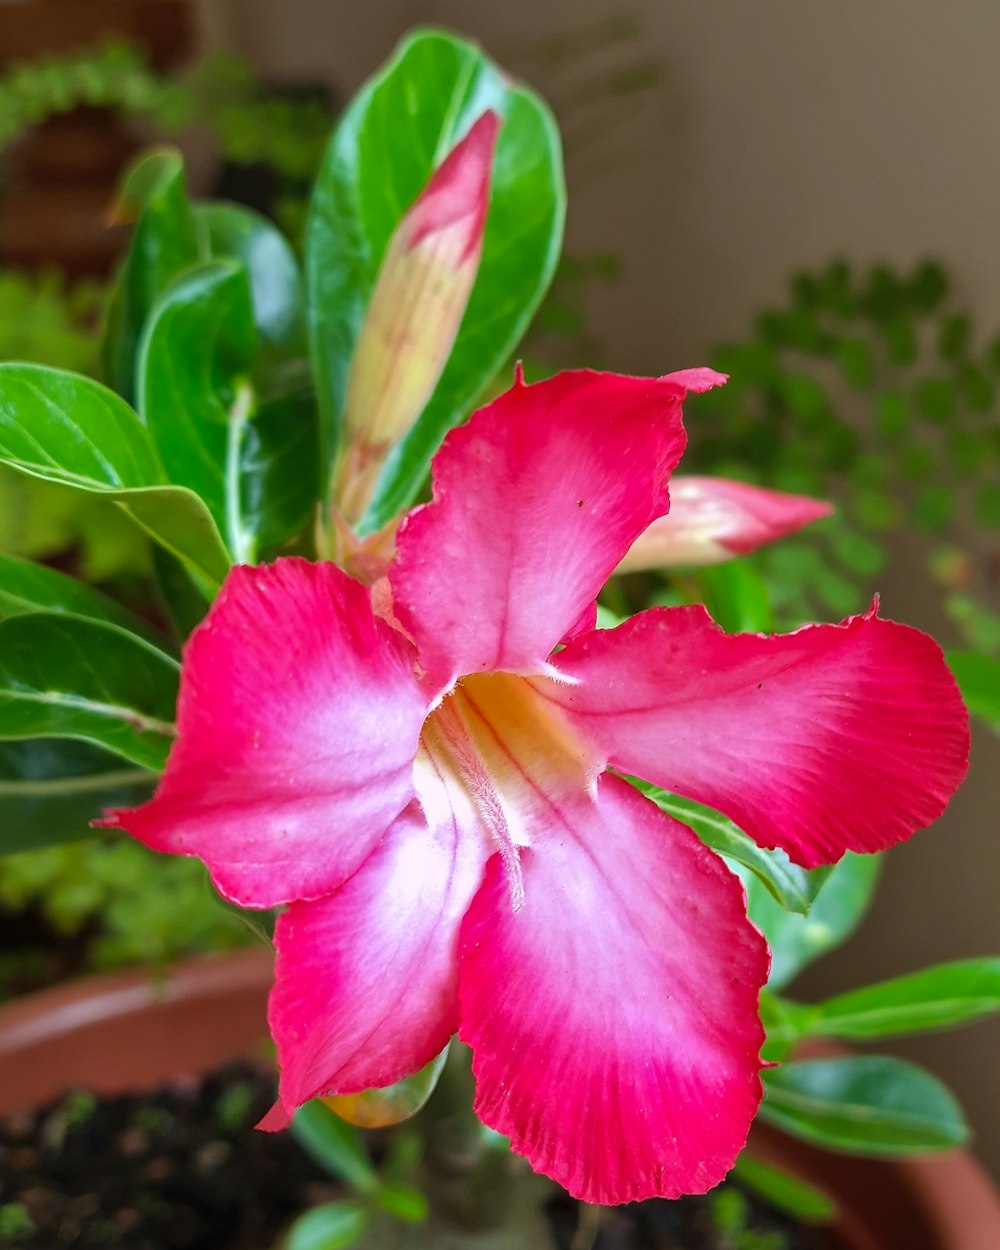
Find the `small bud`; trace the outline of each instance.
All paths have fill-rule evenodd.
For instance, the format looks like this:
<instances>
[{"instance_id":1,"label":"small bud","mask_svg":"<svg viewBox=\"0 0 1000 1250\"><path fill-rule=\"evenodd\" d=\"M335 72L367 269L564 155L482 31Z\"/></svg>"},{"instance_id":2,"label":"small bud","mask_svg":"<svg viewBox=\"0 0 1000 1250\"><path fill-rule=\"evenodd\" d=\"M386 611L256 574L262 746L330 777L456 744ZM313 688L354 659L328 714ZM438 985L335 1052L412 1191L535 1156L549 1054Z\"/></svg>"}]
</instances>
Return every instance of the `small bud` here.
<instances>
[{"instance_id":1,"label":"small bud","mask_svg":"<svg viewBox=\"0 0 1000 1250\"><path fill-rule=\"evenodd\" d=\"M670 512L652 523L633 544L615 571L622 572L677 566L702 566L722 562L748 553L832 513L832 504L814 498L766 489L722 478L677 476L670 481Z\"/></svg>"},{"instance_id":2,"label":"small bud","mask_svg":"<svg viewBox=\"0 0 1000 1250\"><path fill-rule=\"evenodd\" d=\"M345 445L334 479L333 501L348 523L356 523L365 512L388 451L411 429L430 397L451 352L477 274L488 206L491 171L500 117L488 110L443 161L398 227L388 247L357 344L348 379L345 413Z\"/></svg>"}]
</instances>

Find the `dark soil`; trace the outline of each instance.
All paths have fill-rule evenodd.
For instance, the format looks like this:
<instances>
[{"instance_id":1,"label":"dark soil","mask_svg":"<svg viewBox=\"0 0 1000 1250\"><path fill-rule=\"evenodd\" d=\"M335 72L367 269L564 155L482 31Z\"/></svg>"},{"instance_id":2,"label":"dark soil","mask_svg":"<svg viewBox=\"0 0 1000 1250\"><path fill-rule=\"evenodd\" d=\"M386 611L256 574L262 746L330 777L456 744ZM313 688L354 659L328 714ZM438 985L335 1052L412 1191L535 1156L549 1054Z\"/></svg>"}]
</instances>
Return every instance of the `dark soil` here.
<instances>
[{"instance_id":1,"label":"dark soil","mask_svg":"<svg viewBox=\"0 0 1000 1250\"><path fill-rule=\"evenodd\" d=\"M200 1081L178 1083L152 1094L101 1099L75 1090L39 1112L0 1119L0 1244L21 1250L115 1250L270 1250L294 1216L314 1204L343 1195L336 1184L305 1156L289 1134L265 1134L252 1129L273 1098L273 1079L247 1064L229 1064ZM643 1203L606 1211L583 1210L567 1196L550 1204L549 1216L559 1250L795 1250L829 1250L831 1244L821 1233L793 1226L732 1185L702 1199Z\"/></svg>"},{"instance_id":2,"label":"dark soil","mask_svg":"<svg viewBox=\"0 0 1000 1250\"><path fill-rule=\"evenodd\" d=\"M201 1081L177 1084L153 1094L100 1099L78 1090L39 1112L0 1120L0 1219L6 1214L8 1242L0 1232L0 1243L22 1250L57 1250L62 1247L140 1250L268 1250L284 1226L304 1208L338 1195L332 1181L305 1156L289 1134L266 1134L252 1129L273 1099L273 1080L244 1064L230 1064ZM13 1204L21 1204L29 1218L19 1236L17 1214L9 1214Z\"/></svg>"}]
</instances>

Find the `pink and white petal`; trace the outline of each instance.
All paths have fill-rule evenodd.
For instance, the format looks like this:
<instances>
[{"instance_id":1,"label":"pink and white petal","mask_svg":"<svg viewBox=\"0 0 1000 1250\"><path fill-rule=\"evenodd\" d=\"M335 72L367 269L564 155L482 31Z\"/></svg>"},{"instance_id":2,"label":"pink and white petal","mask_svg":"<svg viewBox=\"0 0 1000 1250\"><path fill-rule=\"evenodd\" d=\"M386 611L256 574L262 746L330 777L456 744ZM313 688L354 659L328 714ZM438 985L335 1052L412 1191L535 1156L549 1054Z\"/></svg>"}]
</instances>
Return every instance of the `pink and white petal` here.
<instances>
[{"instance_id":1,"label":"pink and white petal","mask_svg":"<svg viewBox=\"0 0 1000 1250\"><path fill-rule=\"evenodd\" d=\"M720 478L677 475L670 482L671 505L669 514L655 520L636 540L618 567L619 572L684 565L700 566L725 561L738 554L745 554L831 514L831 504L805 496L765 489L737 481Z\"/></svg>"},{"instance_id":2,"label":"pink and white petal","mask_svg":"<svg viewBox=\"0 0 1000 1250\"><path fill-rule=\"evenodd\" d=\"M178 708L178 737L154 799L138 808L112 813L106 822L124 828L153 849L201 857L222 895L246 907L266 907L327 894L358 869L388 827L414 796L413 764L426 705L412 673L412 648L387 624L373 615L368 590L332 565L285 558L270 566L234 568L185 652Z\"/></svg>"},{"instance_id":3,"label":"pink and white petal","mask_svg":"<svg viewBox=\"0 0 1000 1250\"><path fill-rule=\"evenodd\" d=\"M396 558L389 572L396 614L417 645L430 688L445 689L461 674L500 670L519 673L543 671L550 652L583 615L635 537L667 507L667 480L686 444L680 415L685 389L675 382L578 371L529 386L522 381L449 434L434 461L434 502L411 512L399 529Z\"/></svg>"},{"instance_id":4,"label":"pink and white petal","mask_svg":"<svg viewBox=\"0 0 1000 1250\"><path fill-rule=\"evenodd\" d=\"M761 1096L759 1049L764 1037L758 1013L759 990L766 980L770 960L764 940L746 918L742 885L688 829L666 816L618 777L603 777L595 801L584 796L553 809L549 837L522 853L526 897L520 911L512 911L502 863L495 857L462 925L459 958L460 1038L472 1047L477 1113L486 1124L511 1138L512 1148L582 1201L604 1204L706 1191L724 1177L744 1144Z\"/></svg>"},{"instance_id":5,"label":"pink and white petal","mask_svg":"<svg viewBox=\"0 0 1000 1250\"><path fill-rule=\"evenodd\" d=\"M649 610L616 628L579 638L558 656L558 666L575 684L546 683L547 696L564 708L612 766L720 810L765 847L780 847L805 868L835 862L847 850L870 852L888 848L939 817L968 769L969 717L937 643L919 631L878 617L873 609L838 625L811 625L787 635L726 635L701 607Z\"/></svg>"},{"instance_id":6,"label":"pink and white petal","mask_svg":"<svg viewBox=\"0 0 1000 1250\"><path fill-rule=\"evenodd\" d=\"M279 1103L263 1123L263 1128L283 1128L296 1107L320 1094L349 1094L394 1083L418 1071L442 1050L457 1028L457 948L459 924L480 882L487 852L476 827L465 829L449 819L430 826L416 802L398 820L359 872L329 897L292 905L279 917L276 928L276 978L269 1002L269 1022L280 1065Z\"/></svg>"},{"instance_id":7,"label":"pink and white petal","mask_svg":"<svg viewBox=\"0 0 1000 1250\"><path fill-rule=\"evenodd\" d=\"M693 393L703 393L728 383L729 376L707 367L696 367L689 369L671 372L663 376L662 381L672 382L684 388L685 391Z\"/></svg>"}]
</instances>

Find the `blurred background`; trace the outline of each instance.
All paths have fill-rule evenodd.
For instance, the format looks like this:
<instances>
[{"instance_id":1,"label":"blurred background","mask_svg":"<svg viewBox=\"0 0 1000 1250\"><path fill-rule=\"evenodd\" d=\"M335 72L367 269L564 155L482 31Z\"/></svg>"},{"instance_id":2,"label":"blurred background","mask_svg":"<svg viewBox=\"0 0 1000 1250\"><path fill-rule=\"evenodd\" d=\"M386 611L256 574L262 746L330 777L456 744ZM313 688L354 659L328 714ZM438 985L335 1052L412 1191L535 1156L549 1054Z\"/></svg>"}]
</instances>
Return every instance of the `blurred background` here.
<instances>
[{"instance_id":1,"label":"blurred background","mask_svg":"<svg viewBox=\"0 0 1000 1250\"><path fill-rule=\"evenodd\" d=\"M788 621L862 611L878 589L885 614L930 629L947 645L982 655L1000 653L1000 258L997 243L1000 8L983 0L910 0L905 7L882 0L637 1L625 7L588 0L509 0L503 5L445 0L189 0L0 0L0 356L95 370L95 328L107 275L126 235L106 219L119 169L142 141L177 141L186 151L195 192L229 195L271 212L294 238L304 222L305 193L337 109L414 24L443 24L480 41L495 59L545 94L563 125L569 186L568 257L527 353L552 366L587 363L647 374L710 362L735 374L733 386L689 410L695 465L834 499L838 520L759 557ZM56 974L242 941L240 929L211 909L189 863L157 864L155 881L135 857L142 848L79 844L0 866L0 992L11 993ZM996 832L1000 738L977 721L970 778L942 822L890 856L875 910L850 943L796 987L805 999L950 958L1000 952L1000 844ZM125 586L142 572L143 546L114 514L2 477L0 546ZM975 1124L979 1155L1000 1176L1000 1023L892 1046L932 1067L954 1087Z\"/></svg>"}]
</instances>

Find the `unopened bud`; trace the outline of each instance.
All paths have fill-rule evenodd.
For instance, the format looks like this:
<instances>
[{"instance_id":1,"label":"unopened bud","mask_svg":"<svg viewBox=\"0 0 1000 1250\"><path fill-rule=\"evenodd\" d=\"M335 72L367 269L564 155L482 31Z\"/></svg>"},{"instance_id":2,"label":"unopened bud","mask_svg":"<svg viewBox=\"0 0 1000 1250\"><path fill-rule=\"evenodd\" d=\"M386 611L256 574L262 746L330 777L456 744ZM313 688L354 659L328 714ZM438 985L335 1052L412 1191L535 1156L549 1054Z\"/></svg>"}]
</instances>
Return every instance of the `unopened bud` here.
<instances>
[{"instance_id":1,"label":"unopened bud","mask_svg":"<svg viewBox=\"0 0 1000 1250\"><path fill-rule=\"evenodd\" d=\"M771 490L723 478L677 476L670 481L670 512L652 523L633 544L615 571L624 572L678 566L702 566L722 562L748 553L832 513L832 504L809 497Z\"/></svg>"},{"instance_id":2,"label":"unopened bud","mask_svg":"<svg viewBox=\"0 0 1000 1250\"><path fill-rule=\"evenodd\" d=\"M477 274L488 205L492 163L500 117L488 110L443 161L398 227L389 244L352 359L346 395L344 451L335 472L333 502L349 523L356 523L367 508L387 453L412 427L427 402L450 355Z\"/></svg>"}]
</instances>

